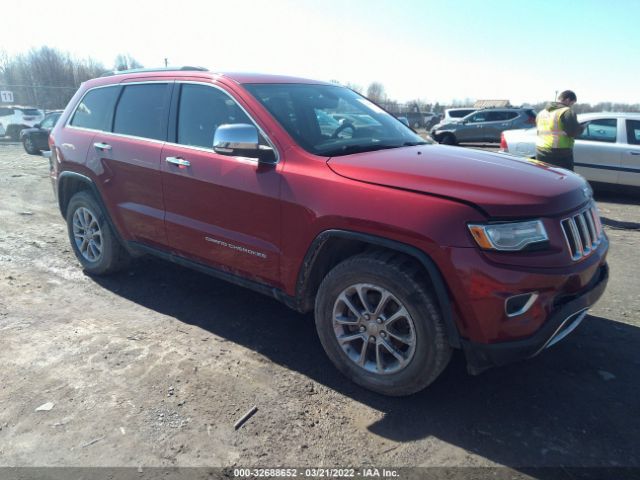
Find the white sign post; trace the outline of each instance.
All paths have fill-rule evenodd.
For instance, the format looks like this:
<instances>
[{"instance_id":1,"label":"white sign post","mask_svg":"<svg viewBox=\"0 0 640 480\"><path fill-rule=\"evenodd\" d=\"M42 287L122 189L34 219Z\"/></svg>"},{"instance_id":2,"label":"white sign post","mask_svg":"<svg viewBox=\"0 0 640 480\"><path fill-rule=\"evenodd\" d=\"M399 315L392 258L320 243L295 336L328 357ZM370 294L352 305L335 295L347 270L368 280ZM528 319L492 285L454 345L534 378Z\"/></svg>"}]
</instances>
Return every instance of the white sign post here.
<instances>
[{"instance_id":1,"label":"white sign post","mask_svg":"<svg viewBox=\"0 0 640 480\"><path fill-rule=\"evenodd\" d=\"M0 91L0 98L1 102L6 103L13 103L14 101L13 92L11 91Z\"/></svg>"}]
</instances>

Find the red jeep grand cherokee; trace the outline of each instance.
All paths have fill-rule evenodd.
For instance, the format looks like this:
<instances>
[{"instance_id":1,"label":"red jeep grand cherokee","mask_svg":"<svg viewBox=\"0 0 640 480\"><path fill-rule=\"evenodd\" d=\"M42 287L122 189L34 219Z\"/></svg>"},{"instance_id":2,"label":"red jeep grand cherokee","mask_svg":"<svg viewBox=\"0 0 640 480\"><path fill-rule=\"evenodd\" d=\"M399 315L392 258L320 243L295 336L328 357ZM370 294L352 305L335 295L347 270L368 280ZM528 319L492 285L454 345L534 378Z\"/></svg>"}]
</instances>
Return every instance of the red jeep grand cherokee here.
<instances>
[{"instance_id":1,"label":"red jeep grand cherokee","mask_svg":"<svg viewBox=\"0 0 640 480\"><path fill-rule=\"evenodd\" d=\"M132 256L150 253L275 297L301 313L314 310L318 334L327 354L339 370L363 387L389 395L407 395L430 385L447 365L454 347L464 350L470 373L535 355L572 331L603 292L609 275L605 259L608 245L588 183L571 172L509 156L432 144L359 94L336 85L302 79L252 74L219 74L189 67L176 70L134 71L102 77L82 84L50 136L53 184L75 253L87 274L106 274L123 267Z\"/></svg>"}]
</instances>

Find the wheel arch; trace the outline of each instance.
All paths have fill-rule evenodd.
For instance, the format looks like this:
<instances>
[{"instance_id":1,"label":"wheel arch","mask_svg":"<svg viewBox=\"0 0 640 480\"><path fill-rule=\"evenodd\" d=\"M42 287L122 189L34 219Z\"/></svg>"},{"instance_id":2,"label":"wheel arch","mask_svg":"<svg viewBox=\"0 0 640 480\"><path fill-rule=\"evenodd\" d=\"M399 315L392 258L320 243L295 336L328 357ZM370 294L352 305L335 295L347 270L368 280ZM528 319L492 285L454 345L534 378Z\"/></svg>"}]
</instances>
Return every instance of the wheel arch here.
<instances>
[{"instance_id":1,"label":"wheel arch","mask_svg":"<svg viewBox=\"0 0 640 480\"><path fill-rule=\"evenodd\" d=\"M316 237L307 251L298 275L296 286L297 310L304 312L313 310L318 289L322 280L331 269L344 260L354 255L371 250L387 250L403 254L417 260L421 266L425 279L434 292L444 320L448 342L453 348L459 348L461 344L458 329L454 321L448 289L440 272L434 261L424 252L410 245L397 241L364 233L342 230L327 230L322 232Z\"/></svg>"},{"instance_id":2,"label":"wheel arch","mask_svg":"<svg viewBox=\"0 0 640 480\"><path fill-rule=\"evenodd\" d=\"M77 172L65 171L60 173L57 182L57 189L58 203L61 215L66 219L69 202L74 195L81 191L87 191L93 195L103 208L104 206L95 183L88 177Z\"/></svg>"},{"instance_id":3,"label":"wheel arch","mask_svg":"<svg viewBox=\"0 0 640 480\"><path fill-rule=\"evenodd\" d=\"M123 239L111 218L110 214L94 181L88 176L72 171L64 171L59 174L57 181L57 194L59 207L61 215L66 219L68 206L71 199L78 192L85 191L91 194L98 203L101 209L106 221L119 242L132 255L136 256L140 254L127 243Z\"/></svg>"}]
</instances>

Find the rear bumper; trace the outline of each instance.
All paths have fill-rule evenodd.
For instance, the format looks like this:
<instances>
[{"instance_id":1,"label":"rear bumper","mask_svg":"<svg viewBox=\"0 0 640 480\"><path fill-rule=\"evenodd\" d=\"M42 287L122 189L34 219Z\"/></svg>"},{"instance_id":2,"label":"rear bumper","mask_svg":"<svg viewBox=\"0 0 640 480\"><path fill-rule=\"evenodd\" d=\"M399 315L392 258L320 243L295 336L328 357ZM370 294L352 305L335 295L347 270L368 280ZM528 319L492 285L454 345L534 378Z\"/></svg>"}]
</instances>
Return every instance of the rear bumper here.
<instances>
[{"instance_id":1,"label":"rear bumper","mask_svg":"<svg viewBox=\"0 0 640 480\"><path fill-rule=\"evenodd\" d=\"M487 344L474 342L462 339L461 343L466 356L469 373L476 374L490 367L503 365L535 356L543 350L558 342L574 330L584 318L588 309L600 298L606 287L608 280L608 267L605 262L597 271L593 278L585 288L551 314L543 326L535 333L528 338L512 341Z\"/></svg>"}]
</instances>

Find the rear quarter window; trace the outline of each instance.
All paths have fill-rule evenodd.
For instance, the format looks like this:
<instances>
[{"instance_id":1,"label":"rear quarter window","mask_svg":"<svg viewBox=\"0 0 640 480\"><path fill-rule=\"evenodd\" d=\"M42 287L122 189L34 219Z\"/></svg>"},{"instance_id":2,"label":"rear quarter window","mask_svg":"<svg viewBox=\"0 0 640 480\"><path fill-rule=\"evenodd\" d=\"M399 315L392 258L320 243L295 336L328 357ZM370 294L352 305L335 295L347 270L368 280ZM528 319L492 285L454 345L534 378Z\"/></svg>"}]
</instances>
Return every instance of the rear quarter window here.
<instances>
[{"instance_id":1,"label":"rear quarter window","mask_svg":"<svg viewBox=\"0 0 640 480\"><path fill-rule=\"evenodd\" d=\"M104 87L91 90L86 94L78 105L74 114L70 122L71 126L96 130L110 131L110 122L119 89L118 85L111 87Z\"/></svg>"}]
</instances>

